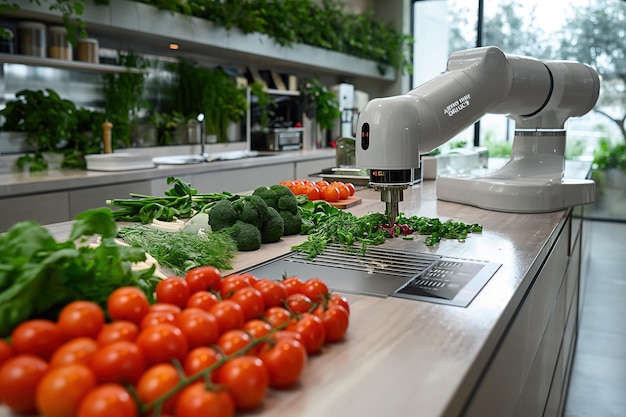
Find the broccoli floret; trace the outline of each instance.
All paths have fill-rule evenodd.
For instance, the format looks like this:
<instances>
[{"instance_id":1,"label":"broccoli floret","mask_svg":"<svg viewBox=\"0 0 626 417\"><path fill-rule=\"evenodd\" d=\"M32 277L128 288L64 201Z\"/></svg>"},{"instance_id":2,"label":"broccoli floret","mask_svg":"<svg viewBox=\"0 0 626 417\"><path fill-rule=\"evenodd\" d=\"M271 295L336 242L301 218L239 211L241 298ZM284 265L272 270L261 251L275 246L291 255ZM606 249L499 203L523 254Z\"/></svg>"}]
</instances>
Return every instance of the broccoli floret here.
<instances>
[{"instance_id":1,"label":"broccoli floret","mask_svg":"<svg viewBox=\"0 0 626 417\"><path fill-rule=\"evenodd\" d=\"M284 185L279 184L275 184L270 186L270 190L274 192L277 197L277 200L284 196L289 195L294 195L290 188Z\"/></svg>"},{"instance_id":2,"label":"broccoli floret","mask_svg":"<svg viewBox=\"0 0 626 417\"><path fill-rule=\"evenodd\" d=\"M255 189L252 194L261 197L265 201L266 205L270 207L277 208L278 196L274 191L267 187L262 186Z\"/></svg>"},{"instance_id":3,"label":"broccoli floret","mask_svg":"<svg viewBox=\"0 0 626 417\"><path fill-rule=\"evenodd\" d=\"M234 225L227 229L223 229L235 240L238 251L251 251L259 249L261 247L262 239L260 230L252 224L237 220Z\"/></svg>"},{"instance_id":4,"label":"broccoli floret","mask_svg":"<svg viewBox=\"0 0 626 417\"><path fill-rule=\"evenodd\" d=\"M297 214L298 210L298 205L296 197L292 194L290 195L285 195L281 197L278 201L278 211L288 211L293 214Z\"/></svg>"},{"instance_id":5,"label":"broccoli floret","mask_svg":"<svg viewBox=\"0 0 626 417\"><path fill-rule=\"evenodd\" d=\"M270 243L277 242L284 234L284 223L283 219L277 211L273 208L269 207L268 210L268 218L261 228L262 243Z\"/></svg>"},{"instance_id":6,"label":"broccoli floret","mask_svg":"<svg viewBox=\"0 0 626 417\"><path fill-rule=\"evenodd\" d=\"M279 212L279 213L283 220L284 224L284 236L300 234L301 226L302 221L300 215L294 214L289 211L284 210Z\"/></svg>"},{"instance_id":7,"label":"broccoli floret","mask_svg":"<svg viewBox=\"0 0 626 417\"><path fill-rule=\"evenodd\" d=\"M258 228L268 219L268 206L262 198L258 196L245 196L234 202L233 205L238 214L238 219L254 225Z\"/></svg>"},{"instance_id":8,"label":"broccoli floret","mask_svg":"<svg viewBox=\"0 0 626 417\"><path fill-rule=\"evenodd\" d=\"M209 218L208 222L211 227L211 230L215 232L234 225L238 218L238 214L234 207L232 202L228 200L220 200L213 205L209 211Z\"/></svg>"}]
</instances>

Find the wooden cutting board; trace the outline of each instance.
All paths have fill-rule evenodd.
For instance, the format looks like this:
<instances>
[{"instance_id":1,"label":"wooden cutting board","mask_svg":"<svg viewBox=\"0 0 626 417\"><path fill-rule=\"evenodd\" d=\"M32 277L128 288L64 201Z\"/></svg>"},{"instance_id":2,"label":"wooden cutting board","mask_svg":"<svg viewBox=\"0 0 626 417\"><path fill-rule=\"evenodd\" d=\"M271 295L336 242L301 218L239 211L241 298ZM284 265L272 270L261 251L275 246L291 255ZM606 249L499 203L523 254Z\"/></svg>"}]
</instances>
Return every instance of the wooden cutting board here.
<instances>
[{"instance_id":1,"label":"wooden cutting board","mask_svg":"<svg viewBox=\"0 0 626 417\"><path fill-rule=\"evenodd\" d=\"M361 197L353 196L352 196L345 199L339 200L336 202L329 202L331 205L340 209L346 209L352 207L361 203Z\"/></svg>"}]
</instances>

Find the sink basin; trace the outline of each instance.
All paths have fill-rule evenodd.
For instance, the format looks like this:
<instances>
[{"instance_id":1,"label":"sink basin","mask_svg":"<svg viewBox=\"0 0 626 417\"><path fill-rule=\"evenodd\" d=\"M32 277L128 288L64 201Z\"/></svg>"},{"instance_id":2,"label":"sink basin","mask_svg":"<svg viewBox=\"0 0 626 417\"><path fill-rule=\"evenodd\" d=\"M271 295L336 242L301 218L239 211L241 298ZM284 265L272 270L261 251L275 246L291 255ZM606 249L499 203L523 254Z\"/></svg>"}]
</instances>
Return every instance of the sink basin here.
<instances>
[{"instance_id":1,"label":"sink basin","mask_svg":"<svg viewBox=\"0 0 626 417\"><path fill-rule=\"evenodd\" d=\"M266 154L260 154L256 151L240 150L236 150L230 151L209 153L202 155L198 154L182 155L176 155L155 157L152 159L155 164L164 165L177 165L194 164L206 162L229 160L234 160L262 156L266 156Z\"/></svg>"},{"instance_id":2,"label":"sink basin","mask_svg":"<svg viewBox=\"0 0 626 417\"><path fill-rule=\"evenodd\" d=\"M154 168L155 164L150 156L138 154L124 153L111 153L107 154L96 154L86 155L85 158L88 170L103 171L119 171Z\"/></svg>"}]
</instances>

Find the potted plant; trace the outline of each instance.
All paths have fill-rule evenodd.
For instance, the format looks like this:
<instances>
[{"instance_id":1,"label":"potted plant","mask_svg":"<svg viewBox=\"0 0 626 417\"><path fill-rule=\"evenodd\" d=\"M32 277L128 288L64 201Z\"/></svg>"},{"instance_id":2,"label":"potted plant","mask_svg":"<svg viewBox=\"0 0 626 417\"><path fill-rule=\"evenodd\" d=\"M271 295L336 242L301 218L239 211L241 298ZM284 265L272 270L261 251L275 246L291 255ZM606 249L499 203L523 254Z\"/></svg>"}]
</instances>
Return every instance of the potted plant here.
<instances>
[{"instance_id":1,"label":"potted plant","mask_svg":"<svg viewBox=\"0 0 626 417\"><path fill-rule=\"evenodd\" d=\"M23 168L26 164L30 164L29 171L40 171L49 168L44 153L61 154L63 149L71 139L71 134L76 128L77 123L76 114L76 108L73 102L62 98L53 90L48 88L44 90L22 90L17 92L15 100L7 102L6 106L0 113L5 119L1 130L26 132L26 143L32 150L32 154L28 153L17 159L18 168Z\"/></svg>"},{"instance_id":2,"label":"potted plant","mask_svg":"<svg viewBox=\"0 0 626 417\"><path fill-rule=\"evenodd\" d=\"M340 117L339 103L335 94L319 80L315 78L310 78L300 85L300 96L303 101L303 108L306 115L309 119L314 119L316 124L315 135L316 139L315 142L318 146L322 146L321 140L326 130L331 130Z\"/></svg>"}]
</instances>

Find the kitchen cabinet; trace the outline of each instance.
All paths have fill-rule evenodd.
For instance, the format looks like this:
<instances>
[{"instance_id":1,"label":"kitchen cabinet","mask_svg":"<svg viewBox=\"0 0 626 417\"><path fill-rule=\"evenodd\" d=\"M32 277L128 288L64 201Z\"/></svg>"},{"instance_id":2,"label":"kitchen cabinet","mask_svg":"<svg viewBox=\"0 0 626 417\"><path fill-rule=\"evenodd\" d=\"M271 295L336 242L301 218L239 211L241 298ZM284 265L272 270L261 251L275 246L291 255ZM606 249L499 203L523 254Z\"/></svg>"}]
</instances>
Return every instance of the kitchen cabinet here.
<instances>
[{"instance_id":1,"label":"kitchen cabinet","mask_svg":"<svg viewBox=\"0 0 626 417\"><path fill-rule=\"evenodd\" d=\"M128 198L131 192L149 195L163 195L170 187L166 181L168 176L178 177L189 183L200 192L218 192L227 191L235 193L244 192L260 186L268 186L284 180L306 178L324 168L332 167L335 160L334 149L322 149L285 152L250 158L189 165L163 165L156 168L128 171L105 172L74 170L53 170L37 174L19 173L0 174L0 233L19 221L32 220L45 224L71 220L79 213L88 209L106 206L105 199Z\"/></svg>"}]
</instances>

